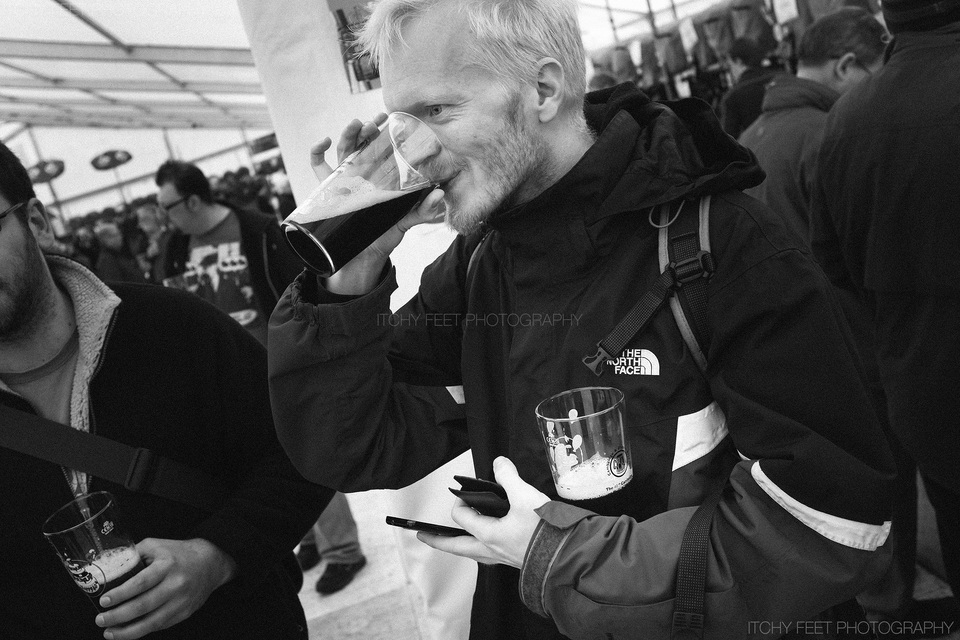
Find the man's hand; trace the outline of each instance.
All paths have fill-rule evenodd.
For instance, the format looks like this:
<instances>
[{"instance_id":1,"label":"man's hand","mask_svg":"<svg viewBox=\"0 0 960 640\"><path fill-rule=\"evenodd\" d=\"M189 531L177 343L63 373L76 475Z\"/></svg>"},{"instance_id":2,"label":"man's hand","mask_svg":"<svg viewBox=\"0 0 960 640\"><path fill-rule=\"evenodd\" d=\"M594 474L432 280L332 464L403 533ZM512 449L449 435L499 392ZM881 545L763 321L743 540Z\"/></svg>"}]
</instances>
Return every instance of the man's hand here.
<instances>
[{"instance_id":1,"label":"man's hand","mask_svg":"<svg viewBox=\"0 0 960 640\"><path fill-rule=\"evenodd\" d=\"M107 640L128 640L144 636L152 632L170 627L186 619L204 604L213 591L230 580L236 572L235 561L210 542L199 538L185 541L147 538L137 544L137 549L147 566L140 573L101 597L100 605L113 608L96 616L96 625L106 628L104 636Z\"/></svg>"},{"instance_id":2,"label":"man's hand","mask_svg":"<svg viewBox=\"0 0 960 640\"><path fill-rule=\"evenodd\" d=\"M535 510L550 500L547 496L522 480L519 476L513 463L505 457L498 457L493 464L496 481L506 490L510 504L510 511L501 519L481 515L458 499L452 511L453 520L474 536L444 537L418 532L416 537L428 545L442 551L469 558L485 564L499 563L521 568L528 545L540 521Z\"/></svg>"},{"instance_id":3,"label":"man's hand","mask_svg":"<svg viewBox=\"0 0 960 640\"><path fill-rule=\"evenodd\" d=\"M349 263L325 281L324 287L331 292L346 295L361 295L373 289L389 256L402 240L406 231L419 224L434 222L444 214L443 191L434 188L424 199L417 208L413 210ZM356 119L349 123L342 133L337 146L338 164L364 143L379 134L379 126L388 119L386 114L380 113L371 121L364 123ZM333 144L330 138L325 138L311 148L311 165L317 178L322 181L334 171L325 160L325 154Z\"/></svg>"}]
</instances>

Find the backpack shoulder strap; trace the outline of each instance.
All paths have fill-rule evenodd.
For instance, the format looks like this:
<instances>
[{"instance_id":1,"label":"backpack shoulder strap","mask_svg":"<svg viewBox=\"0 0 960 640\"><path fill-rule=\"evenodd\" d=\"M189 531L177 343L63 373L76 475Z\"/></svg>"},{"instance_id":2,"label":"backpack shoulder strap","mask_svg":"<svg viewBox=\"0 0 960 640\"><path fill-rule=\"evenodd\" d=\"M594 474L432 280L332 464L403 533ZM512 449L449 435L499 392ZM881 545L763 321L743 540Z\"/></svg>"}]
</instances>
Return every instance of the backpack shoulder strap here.
<instances>
[{"instance_id":1,"label":"backpack shoulder strap","mask_svg":"<svg viewBox=\"0 0 960 640\"><path fill-rule=\"evenodd\" d=\"M697 344L706 344L706 336L698 343L697 337L698 327L707 328L706 284L714 270L713 256L701 246L701 227L707 237L709 230L704 225L709 213L709 195L700 200L700 213L696 220L690 215L682 216L686 202L682 200L675 214L671 215L669 202L661 207L661 224L653 223L651 209L651 223L660 230L661 273L652 286L606 337L597 343L597 352L582 358L583 363L599 377L607 360L616 359L626 346L649 322L674 293L693 288L692 295L681 293L684 298L689 298L691 312L678 314L674 310L675 317L692 316L694 312L701 317L694 324L684 319L680 327L686 341L689 328L692 343L702 358L704 352ZM706 364L705 356L698 366L704 371Z\"/></svg>"},{"instance_id":2,"label":"backpack shoulder strap","mask_svg":"<svg viewBox=\"0 0 960 640\"><path fill-rule=\"evenodd\" d=\"M46 418L10 407L0 401L0 446L66 467L79 470L125 487L130 491L148 493L206 510L215 510L222 504L227 491L221 480L202 471L157 454L148 449L133 447L120 442L70 427Z\"/></svg>"},{"instance_id":3,"label":"backpack shoulder strap","mask_svg":"<svg viewBox=\"0 0 960 640\"><path fill-rule=\"evenodd\" d=\"M711 196L707 195L700 199L697 218L676 214L672 222L669 205L661 206L658 240L659 259L661 273L670 265L694 259L703 254L710 255L709 226L709 215ZM699 278L686 283L676 290L676 294L670 300L670 307L682 336L701 371L705 371L707 364L706 351L709 344L707 278Z\"/></svg>"},{"instance_id":4,"label":"backpack shoulder strap","mask_svg":"<svg viewBox=\"0 0 960 640\"><path fill-rule=\"evenodd\" d=\"M721 497L723 484L713 489L689 521L683 535L677 569L676 587L671 637L675 640L702 639L704 631L704 598L710 529L714 514ZM658 247L661 271L666 270L670 264L682 263L704 254L710 256L709 263L713 264L709 240L709 221L710 195L701 197L697 218L677 215L671 222L669 208L661 210L661 221L658 238ZM679 288L670 300L670 307L682 336L701 372L705 372L707 366L708 324L708 278L698 278Z\"/></svg>"}]
</instances>

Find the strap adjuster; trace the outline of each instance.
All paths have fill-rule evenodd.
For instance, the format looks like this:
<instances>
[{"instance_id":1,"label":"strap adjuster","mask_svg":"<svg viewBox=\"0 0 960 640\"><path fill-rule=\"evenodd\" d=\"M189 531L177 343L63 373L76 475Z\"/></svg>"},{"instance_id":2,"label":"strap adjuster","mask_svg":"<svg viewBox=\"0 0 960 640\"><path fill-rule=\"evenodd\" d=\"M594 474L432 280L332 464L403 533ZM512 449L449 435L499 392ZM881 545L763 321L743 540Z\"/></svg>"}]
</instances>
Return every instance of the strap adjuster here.
<instances>
[{"instance_id":1,"label":"strap adjuster","mask_svg":"<svg viewBox=\"0 0 960 640\"><path fill-rule=\"evenodd\" d=\"M701 250L693 257L671 263L667 266L674 273L674 288L678 289L684 285L702 278L709 279L715 271L715 265L712 254L707 251Z\"/></svg>"},{"instance_id":2,"label":"strap adjuster","mask_svg":"<svg viewBox=\"0 0 960 640\"><path fill-rule=\"evenodd\" d=\"M679 611L675 611L673 617L673 630L687 629L697 631L703 629L704 618L703 614Z\"/></svg>"},{"instance_id":3,"label":"strap adjuster","mask_svg":"<svg viewBox=\"0 0 960 640\"><path fill-rule=\"evenodd\" d=\"M606 351L602 345L602 343L597 343L597 352L591 356L587 356L582 359L583 363L598 377L602 374L604 363L613 356Z\"/></svg>"},{"instance_id":4,"label":"strap adjuster","mask_svg":"<svg viewBox=\"0 0 960 640\"><path fill-rule=\"evenodd\" d=\"M136 449L127 471L124 487L133 492L141 491L147 485L153 470L154 454L151 450L142 447Z\"/></svg>"}]
</instances>

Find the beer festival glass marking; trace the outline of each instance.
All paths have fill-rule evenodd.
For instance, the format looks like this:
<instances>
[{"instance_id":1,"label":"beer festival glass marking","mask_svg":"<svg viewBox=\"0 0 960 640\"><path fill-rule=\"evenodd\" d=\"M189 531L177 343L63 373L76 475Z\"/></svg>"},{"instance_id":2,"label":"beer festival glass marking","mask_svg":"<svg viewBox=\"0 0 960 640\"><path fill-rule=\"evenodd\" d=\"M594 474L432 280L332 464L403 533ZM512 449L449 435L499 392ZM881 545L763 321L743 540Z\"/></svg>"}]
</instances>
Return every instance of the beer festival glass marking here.
<instances>
[{"instance_id":1,"label":"beer festival glass marking","mask_svg":"<svg viewBox=\"0 0 960 640\"><path fill-rule=\"evenodd\" d=\"M625 487L633 477L629 440L625 436L623 422L623 394L618 389L605 387L588 387L563 392L541 402L535 410L545 446L549 464L559 497L573 500L583 500L601 497Z\"/></svg>"},{"instance_id":2,"label":"beer festival glass marking","mask_svg":"<svg viewBox=\"0 0 960 640\"><path fill-rule=\"evenodd\" d=\"M115 500L111 493L103 491L86 494L63 506L47 519L41 531L53 547L64 566L77 585L92 601L95 607L101 612L106 610L99 605L99 596L127 581L143 569L144 565L133 543L117 524Z\"/></svg>"},{"instance_id":3,"label":"beer festival glass marking","mask_svg":"<svg viewBox=\"0 0 960 640\"><path fill-rule=\"evenodd\" d=\"M305 265L320 276L328 276L340 269L406 215L434 188L439 177L431 174L441 149L440 142L430 128L420 120L406 113L396 112L390 114L374 136L346 158L282 223L286 239Z\"/></svg>"}]
</instances>

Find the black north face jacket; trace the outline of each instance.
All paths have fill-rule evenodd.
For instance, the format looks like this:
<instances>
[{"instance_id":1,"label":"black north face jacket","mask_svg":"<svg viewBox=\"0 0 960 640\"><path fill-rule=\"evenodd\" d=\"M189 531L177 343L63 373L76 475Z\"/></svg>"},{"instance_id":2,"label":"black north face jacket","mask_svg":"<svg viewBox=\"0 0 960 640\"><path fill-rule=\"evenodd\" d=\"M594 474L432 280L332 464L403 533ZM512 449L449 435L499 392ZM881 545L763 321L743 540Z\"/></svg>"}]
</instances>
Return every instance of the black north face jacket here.
<instances>
[{"instance_id":1,"label":"black north face jacket","mask_svg":"<svg viewBox=\"0 0 960 640\"><path fill-rule=\"evenodd\" d=\"M407 486L470 447L478 475L492 479L492 461L500 454L512 459L524 480L550 496L557 496L533 410L539 401L566 389L595 385L618 387L624 395L635 477L625 488L603 498L578 503L556 499L537 510L543 520L530 543L523 569L481 566L471 625L471 638L669 638L677 559L683 530L699 502L719 482L727 486L712 529L706 593L706 638L769 637L859 592L887 557L877 551L889 533L888 485L894 469L868 399L846 327L823 274L771 211L737 191L762 179L751 154L724 135L705 103L691 100L664 106L624 86L588 96L585 112L600 138L571 171L534 200L493 218L487 236L460 238L424 273L418 295L386 323L390 293L396 286L392 271L369 295L336 301L309 279L299 279L286 291L271 320L269 361L272 399L280 441L304 476L346 491ZM711 240L718 267L709 285L709 368L701 375L668 308L628 345L624 359L597 378L582 362L651 285L659 273L656 231L647 220L651 206L712 193ZM469 283L467 265L478 245Z\"/></svg>"}]
</instances>

